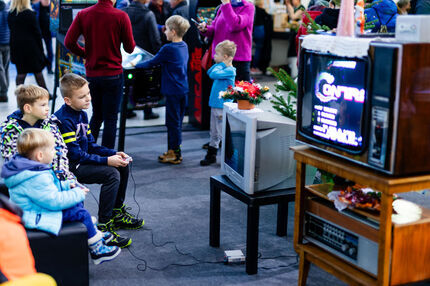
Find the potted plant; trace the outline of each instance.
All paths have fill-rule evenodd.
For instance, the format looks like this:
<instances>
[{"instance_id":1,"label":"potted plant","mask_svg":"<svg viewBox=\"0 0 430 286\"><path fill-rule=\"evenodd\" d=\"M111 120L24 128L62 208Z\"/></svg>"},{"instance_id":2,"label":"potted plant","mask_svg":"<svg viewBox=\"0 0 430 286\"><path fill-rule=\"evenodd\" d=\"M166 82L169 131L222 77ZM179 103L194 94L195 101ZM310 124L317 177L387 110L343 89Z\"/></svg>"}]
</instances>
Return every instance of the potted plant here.
<instances>
[{"instance_id":1,"label":"potted plant","mask_svg":"<svg viewBox=\"0 0 430 286\"><path fill-rule=\"evenodd\" d=\"M262 102L263 99L270 99L272 95L269 91L269 87L266 86L264 87L257 83L244 81L237 81L234 87L230 85L227 90L220 92L219 97L227 100L229 99L237 101L238 105L238 109L247 110L253 109L257 105Z\"/></svg>"}]
</instances>

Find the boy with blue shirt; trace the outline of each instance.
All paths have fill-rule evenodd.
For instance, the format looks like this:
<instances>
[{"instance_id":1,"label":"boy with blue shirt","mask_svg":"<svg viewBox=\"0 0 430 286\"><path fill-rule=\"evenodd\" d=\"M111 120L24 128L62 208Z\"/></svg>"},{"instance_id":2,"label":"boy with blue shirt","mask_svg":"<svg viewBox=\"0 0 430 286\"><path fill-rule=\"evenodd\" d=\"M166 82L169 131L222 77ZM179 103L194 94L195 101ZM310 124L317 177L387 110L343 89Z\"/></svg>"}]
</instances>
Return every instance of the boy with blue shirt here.
<instances>
[{"instance_id":1,"label":"boy with blue shirt","mask_svg":"<svg viewBox=\"0 0 430 286\"><path fill-rule=\"evenodd\" d=\"M86 226L88 234L88 244L91 257L96 265L115 258L121 251L117 246L107 246L102 233L97 231L87 210L83 208L81 204L89 190L76 184L70 180L60 181L55 174L51 166L55 153L55 141L53 135L48 131L36 128L28 128L18 137L17 144L18 153L9 161L3 165L1 176L5 179L5 183L9 190L11 200L24 210L23 220L27 228L41 230L58 235L63 222L72 221L80 221Z\"/></svg>"},{"instance_id":2,"label":"boy with blue shirt","mask_svg":"<svg viewBox=\"0 0 430 286\"><path fill-rule=\"evenodd\" d=\"M217 63L208 70L208 75L213 81L213 83L209 100L209 106L211 107L210 130L210 140L207 153L204 159L200 161L200 166L205 166L216 163L216 157L219 146L222 139L222 124L223 106L224 102L227 102L231 100L224 100L220 98L219 93L226 90L230 86L234 86L234 82L236 74L236 69L231 65L237 49L236 43L226 40L221 42L216 46L215 50L214 61Z\"/></svg>"},{"instance_id":3,"label":"boy with blue shirt","mask_svg":"<svg viewBox=\"0 0 430 286\"><path fill-rule=\"evenodd\" d=\"M84 110L90 107L91 99L88 83L85 79L73 73L70 73L63 76L60 80L60 89L65 103L55 114L60 121L59 127L64 141L67 145L69 151L68 155L70 162L70 169L75 175L79 182L87 184L102 184L100 194L98 217L99 222L98 227L101 231L107 231L112 233L115 237L111 243L122 248L127 247L132 243L130 238L122 237L114 231L119 228L126 229L137 229L142 227L144 223L142 219L138 219L129 214L124 203L129 173L128 163L132 160L127 154L98 145L91 133L89 126L87 114Z\"/></svg>"},{"instance_id":4,"label":"boy with blue shirt","mask_svg":"<svg viewBox=\"0 0 430 286\"><path fill-rule=\"evenodd\" d=\"M171 43L164 45L156 55L150 60L136 65L137 68L147 68L159 65L162 67L161 92L166 98L166 125L168 132L168 151L158 157L159 162L163 163L180 164L182 161L181 151L182 135L182 123L187 103L187 98L189 89L188 84L187 72L188 52L188 48L185 42L181 39L190 27L189 21L180 16L176 15L166 19L166 27L165 34L167 38Z\"/></svg>"}]
</instances>

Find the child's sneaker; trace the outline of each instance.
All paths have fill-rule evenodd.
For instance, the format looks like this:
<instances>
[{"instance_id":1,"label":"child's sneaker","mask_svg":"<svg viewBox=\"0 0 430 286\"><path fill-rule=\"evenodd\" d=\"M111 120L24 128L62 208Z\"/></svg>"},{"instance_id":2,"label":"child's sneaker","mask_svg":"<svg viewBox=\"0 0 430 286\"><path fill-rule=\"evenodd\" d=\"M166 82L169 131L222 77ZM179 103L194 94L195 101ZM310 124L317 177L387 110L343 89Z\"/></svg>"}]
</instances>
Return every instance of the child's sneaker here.
<instances>
[{"instance_id":1,"label":"child's sneaker","mask_svg":"<svg viewBox=\"0 0 430 286\"><path fill-rule=\"evenodd\" d=\"M102 238L105 243L106 244L111 241L115 236L111 233L108 231L104 232L99 230L97 225L97 221L96 217L92 216L91 217L92 221L96 230L100 232L102 236Z\"/></svg>"},{"instance_id":2,"label":"child's sneaker","mask_svg":"<svg viewBox=\"0 0 430 286\"><path fill-rule=\"evenodd\" d=\"M130 238L120 236L119 234L114 231L113 222L113 220L110 220L110 221L104 224L100 223L96 226L101 232L105 233L109 233L114 236L113 237L109 242L106 242L106 245L111 246L117 246L121 248L124 248L130 246L132 242L132 239Z\"/></svg>"},{"instance_id":3,"label":"child's sneaker","mask_svg":"<svg viewBox=\"0 0 430 286\"><path fill-rule=\"evenodd\" d=\"M181 152L175 152L174 150L170 149L169 150L158 157L159 162L164 163L179 164L183 161L182 160Z\"/></svg>"},{"instance_id":4,"label":"child's sneaker","mask_svg":"<svg viewBox=\"0 0 430 286\"><path fill-rule=\"evenodd\" d=\"M93 263L97 265L102 263L106 261L113 260L121 251L120 247L114 246L109 246L105 245L102 238L100 234L98 234L88 240L89 246L90 255L93 261Z\"/></svg>"},{"instance_id":5,"label":"child's sneaker","mask_svg":"<svg viewBox=\"0 0 430 286\"><path fill-rule=\"evenodd\" d=\"M134 217L134 216L127 212L128 208L124 205L120 208L114 208L113 211L113 225L114 229L137 229L141 228L144 224L144 223L143 219L138 219Z\"/></svg>"}]
</instances>

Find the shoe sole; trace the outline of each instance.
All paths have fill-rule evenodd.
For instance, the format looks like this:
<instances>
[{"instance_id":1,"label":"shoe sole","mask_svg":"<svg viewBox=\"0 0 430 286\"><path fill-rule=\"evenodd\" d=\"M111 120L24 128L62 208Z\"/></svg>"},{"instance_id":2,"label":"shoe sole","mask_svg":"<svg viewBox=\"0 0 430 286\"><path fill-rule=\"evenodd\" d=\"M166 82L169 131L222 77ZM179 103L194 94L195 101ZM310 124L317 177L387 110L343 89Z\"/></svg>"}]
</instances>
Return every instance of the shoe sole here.
<instances>
[{"instance_id":1,"label":"shoe sole","mask_svg":"<svg viewBox=\"0 0 430 286\"><path fill-rule=\"evenodd\" d=\"M118 248L118 250L114 255L110 256L102 257L98 259L93 259L93 263L96 265L98 265L104 262L112 260L118 256L121 251L121 248Z\"/></svg>"}]
</instances>

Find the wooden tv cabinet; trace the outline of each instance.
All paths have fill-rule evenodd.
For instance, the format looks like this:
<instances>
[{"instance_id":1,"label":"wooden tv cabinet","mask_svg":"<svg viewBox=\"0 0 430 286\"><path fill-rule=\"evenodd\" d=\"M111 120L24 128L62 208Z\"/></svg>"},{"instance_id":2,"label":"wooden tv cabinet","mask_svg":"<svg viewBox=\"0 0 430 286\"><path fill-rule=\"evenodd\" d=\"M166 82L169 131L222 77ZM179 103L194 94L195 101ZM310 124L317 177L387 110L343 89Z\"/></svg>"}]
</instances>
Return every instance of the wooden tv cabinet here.
<instances>
[{"instance_id":1,"label":"wooden tv cabinet","mask_svg":"<svg viewBox=\"0 0 430 286\"><path fill-rule=\"evenodd\" d=\"M306 146L292 147L297 163L297 176L295 210L295 220L294 243L295 250L300 254L299 277L299 285L305 285L310 263L314 264L351 285L397 285L430 279L430 210L423 208L423 213L421 219L412 223L402 224L395 224L391 222L393 194L430 188L430 175L397 178L381 174ZM340 226L377 243L378 247L377 276L312 243L305 243L303 237L305 212L311 213L335 223ZM380 213L373 213L357 210L353 210L380 224L378 228L373 228L357 220L338 212L327 199L328 188L324 185L305 186L305 169L307 164L370 187L381 192L381 208Z\"/></svg>"}]
</instances>

